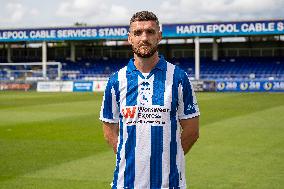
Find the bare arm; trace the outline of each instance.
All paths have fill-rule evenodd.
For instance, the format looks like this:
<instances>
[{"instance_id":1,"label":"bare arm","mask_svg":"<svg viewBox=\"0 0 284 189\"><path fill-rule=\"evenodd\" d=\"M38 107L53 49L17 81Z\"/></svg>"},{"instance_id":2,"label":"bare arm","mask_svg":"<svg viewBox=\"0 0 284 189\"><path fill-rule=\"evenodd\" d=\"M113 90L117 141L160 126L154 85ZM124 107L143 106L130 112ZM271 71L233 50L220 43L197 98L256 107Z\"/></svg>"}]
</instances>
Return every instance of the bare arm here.
<instances>
[{"instance_id":1,"label":"bare arm","mask_svg":"<svg viewBox=\"0 0 284 189\"><path fill-rule=\"evenodd\" d=\"M109 144L110 144L113 149L113 150L116 155L117 150L117 146L118 138L119 128L117 123L111 123L103 122L103 127L104 137Z\"/></svg>"},{"instance_id":2,"label":"bare arm","mask_svg":"<svg viewBox=\"0 0 284 189\"><path fill-rule=\"evenodd\" d=\"M182 120L180 120L181 128L182 126L181 141L182 147L184 151L184 154L187 154L193 145L197 140L199 137L199 117L194 117L194 118Z\"/></svg>"}]
</instances>

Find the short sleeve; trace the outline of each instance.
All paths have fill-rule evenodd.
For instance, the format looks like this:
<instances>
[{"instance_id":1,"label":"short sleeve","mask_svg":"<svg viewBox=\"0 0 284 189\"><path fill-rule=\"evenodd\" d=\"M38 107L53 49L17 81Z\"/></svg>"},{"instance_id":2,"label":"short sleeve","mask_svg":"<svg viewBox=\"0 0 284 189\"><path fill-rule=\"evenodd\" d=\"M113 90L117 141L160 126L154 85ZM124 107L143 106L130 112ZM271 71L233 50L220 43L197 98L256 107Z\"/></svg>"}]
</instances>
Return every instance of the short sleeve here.
<instances>
[{"instance_id":1,"label":"short sleeve","mask_svg":"<svg viewBox=\"0 0 284 189\"><path fill-rule=\"evenodd\" d=\"M187 74L184 72L182 72L181 77L181 81L178 88L178 100L179 104L178 109L178 118L181 119L189 119L200 115L199 109L196 98L195 93L193 89L192 85L189 79Z\"/></svg>"},{"instance_id":2,"label":"short sleeve","mask_svg":"<svg viewBox=\"0 0 284 189\"><path fill-rule=\"evenodd\" d=\"M113 123L118 123L119 121L119 114L118 105L116 99L116 95L115 78L111 77L108 81L108 82L105 89L102 103L101 108L100 114L100 118L99 119L104 122Z\"/></svg>"}]
</instances>

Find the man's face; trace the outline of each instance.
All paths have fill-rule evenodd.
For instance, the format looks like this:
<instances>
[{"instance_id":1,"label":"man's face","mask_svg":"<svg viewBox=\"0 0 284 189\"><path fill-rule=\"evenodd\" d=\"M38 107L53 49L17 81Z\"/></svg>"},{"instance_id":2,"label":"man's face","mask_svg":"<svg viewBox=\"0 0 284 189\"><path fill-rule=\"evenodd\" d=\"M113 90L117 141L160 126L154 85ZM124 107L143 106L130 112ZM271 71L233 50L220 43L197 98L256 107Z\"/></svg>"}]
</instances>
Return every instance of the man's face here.
<instances>
[{"instance_id":1,"label":"man's face","mask_svg":"<svg viewBox=\"0 0 284 189\"><path fill-rule=\"evenodd\" d=\"M153 56L157 50L158 48L158 44L161 40L162 38L162 34L159 30L159 26L157 25L155 21L136 21L130 24L130 31L128 36L128 40L132 47L133 52L139 57L144 58L149 58Z\"/></svg>"}]
</instances>

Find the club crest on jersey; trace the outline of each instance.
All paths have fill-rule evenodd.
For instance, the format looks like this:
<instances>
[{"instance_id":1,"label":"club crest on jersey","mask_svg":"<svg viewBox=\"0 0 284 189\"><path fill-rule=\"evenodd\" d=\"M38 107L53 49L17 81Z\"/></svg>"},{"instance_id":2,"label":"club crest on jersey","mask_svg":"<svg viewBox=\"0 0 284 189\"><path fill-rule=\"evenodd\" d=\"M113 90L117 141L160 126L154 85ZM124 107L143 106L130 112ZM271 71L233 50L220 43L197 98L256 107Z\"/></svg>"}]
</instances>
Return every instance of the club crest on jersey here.
<instances>
[{"instance_id":1,"label":"club crest on jersey","mask_svg":"<svg viewBox=\"0 0 284 189\"><path fill-rule=\"evenodd\" d=\"M151 96L151 94L150 89L151 91L150 84L147 82L143 82L140 87L140 103L143 105L145 105L149 103L149 100Z\"/></svg>"},{"instance_id":2,"label":"club crest on jersey","mask_svg":"<svg viewBox=\"0 0 284 189\"><path fill-rule=\"evenodd\" d=\"M128 107L122 108L122 113L124 118L134 118L136 113L136 107L134 106L132 107Z\"/></svg>"}]
</instances>

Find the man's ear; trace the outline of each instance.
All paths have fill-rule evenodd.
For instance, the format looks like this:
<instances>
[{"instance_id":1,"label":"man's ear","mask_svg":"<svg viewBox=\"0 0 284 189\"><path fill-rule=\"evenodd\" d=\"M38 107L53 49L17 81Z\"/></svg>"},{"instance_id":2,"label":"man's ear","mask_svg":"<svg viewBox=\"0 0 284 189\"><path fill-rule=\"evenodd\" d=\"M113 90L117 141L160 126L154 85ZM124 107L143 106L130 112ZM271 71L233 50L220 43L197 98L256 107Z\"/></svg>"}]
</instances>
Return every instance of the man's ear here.
<instances>
[{"instance_id":1,"label":"man's ear","mask_svg":"<svg viewBox=\"0 0 284 189\"><path fill-rule=\"evenodd\" d=\"M132 40L130 32L128 32L128 42L131 46L132 44Z\"/></svg>"},{"instance_id":2,"label":"man's ear","mask_svg":"<svg viewBox=\"0 0 284 189\"><path fill-rule=\"evenodd\" d=\"M162 39L162 31L159 31L159 43Z\"/></svg>"}]
</instances>

